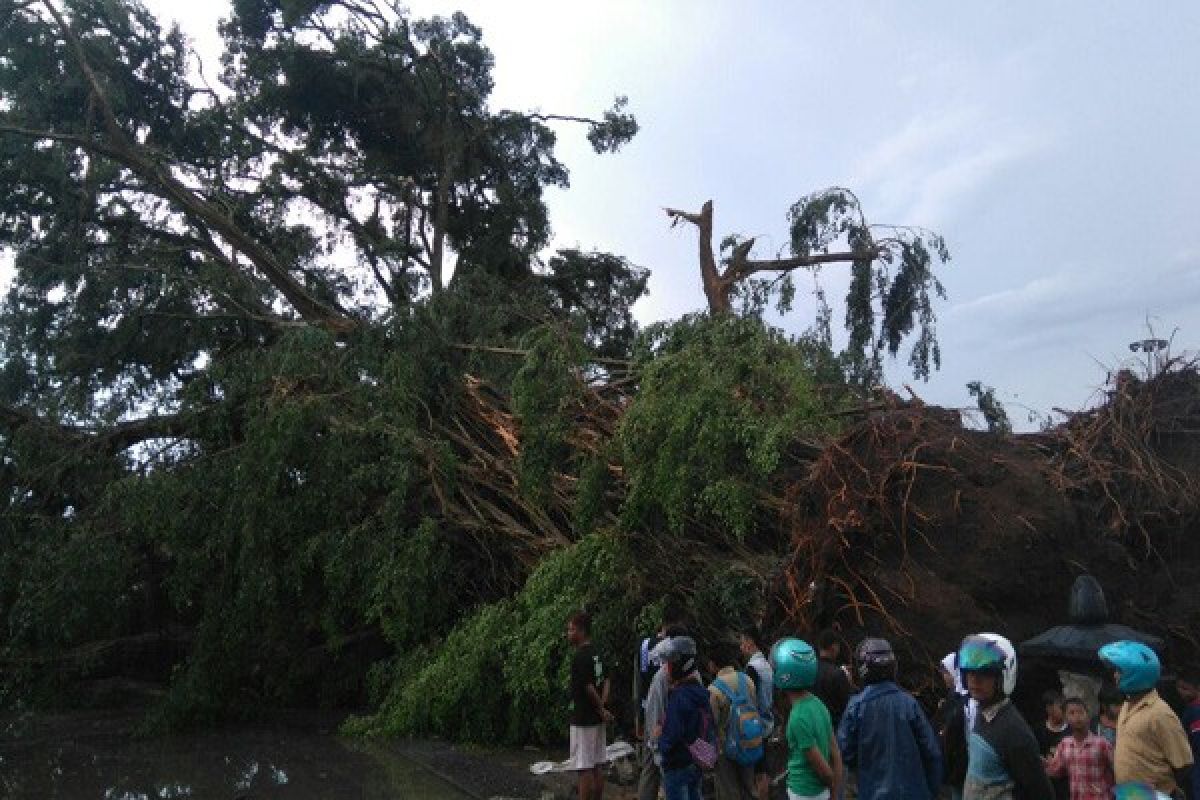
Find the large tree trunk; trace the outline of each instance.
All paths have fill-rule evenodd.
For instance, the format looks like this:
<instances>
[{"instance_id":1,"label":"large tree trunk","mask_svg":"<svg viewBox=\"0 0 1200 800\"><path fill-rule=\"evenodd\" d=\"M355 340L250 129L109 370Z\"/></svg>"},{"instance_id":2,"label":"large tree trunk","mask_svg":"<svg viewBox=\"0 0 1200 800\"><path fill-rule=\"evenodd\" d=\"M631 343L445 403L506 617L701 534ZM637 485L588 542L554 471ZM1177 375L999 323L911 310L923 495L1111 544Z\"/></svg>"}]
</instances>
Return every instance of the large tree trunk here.
<instances>
[{"instance_id":1,"label":"large tree trunk","mask_svg":"<svg viewBox=\"0 0 1200 800\"><path fill-rule=\"evenodd\" d=\"M718 269L712 242L713 230L713 204L711 200L705 202L699 213L692 213L674 209L666 209L666 213L673 219L673 225L682 220L694 224L698 229L698 252L703 286L710 312L714 314L727 313L732 310L731 297L731 285L724 280Z\"/></svg>"}]
</instances>

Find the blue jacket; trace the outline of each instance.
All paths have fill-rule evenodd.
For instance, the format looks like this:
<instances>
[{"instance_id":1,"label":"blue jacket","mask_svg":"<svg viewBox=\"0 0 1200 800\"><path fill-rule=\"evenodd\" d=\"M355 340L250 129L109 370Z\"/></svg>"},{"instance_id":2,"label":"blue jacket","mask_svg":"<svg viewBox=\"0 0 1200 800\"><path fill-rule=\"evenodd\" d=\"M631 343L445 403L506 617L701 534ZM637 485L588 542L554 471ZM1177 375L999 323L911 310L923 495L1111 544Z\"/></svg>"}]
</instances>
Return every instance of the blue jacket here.
<instances>
[{"instance_id":1,"label":"blue jacket","mask_svg":"<svg viewBox=\"0 0 1200 800\"><path fill-rule=\"evenodd\" d=\"M868 686L862 693L852 698L839 724L838 741L845 764L856 771L858 779L858 797L864 800L930 800L936 796L941 782L942 763L939 744L931 727L916 700L890 680Z\"/></svg>"},{"instance_id":2,"label":"blue jacket","mask_svg":"<svg viewBox=\"0 0 1200 800\"><path fill-rule=\"evenodd\" d=\"M711 740L714 734L709 692L697 681L689 681L671 690L668 697L662 733L658 741L658 750L662 758L663 770L683 769L693 764L688 745L699 738L707 721L707 734Z\"/></svg>"}]
</instances>

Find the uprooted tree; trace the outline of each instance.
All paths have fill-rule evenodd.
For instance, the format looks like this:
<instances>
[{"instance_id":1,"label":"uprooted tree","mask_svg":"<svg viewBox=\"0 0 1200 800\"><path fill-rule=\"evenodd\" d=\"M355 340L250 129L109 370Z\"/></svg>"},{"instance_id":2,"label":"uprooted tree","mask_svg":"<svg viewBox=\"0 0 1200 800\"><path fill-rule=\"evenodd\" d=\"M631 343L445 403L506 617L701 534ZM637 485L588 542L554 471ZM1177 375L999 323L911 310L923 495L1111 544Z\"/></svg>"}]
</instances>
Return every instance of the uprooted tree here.
<instances>
[{"instance_id":1,"label":"uprooted tree","mask_svg":"<svg viewBox=\"0 0 1200 800\"><path fill-rule=\"evenodd\" d=\"M361 694L362 676L381 653L435 637L465 608L509 594L546 551L567 545L567 523L491 461L507 447L481 414L498 406L489 384L506 390L520 368L523 338L545 326L599 362L629 353L636 330L629 307L645 289L645 272L611 254L567 250L541 257L551 234L542 191L568 182L549 124L583 127L597 152L615 151L637 131L621 100L597 118L494 109L490 104L492 56L465 16L414 20L396 4L237 0L222 28L226 48L217 75L194 54L180 30L165 30L139 2L0 2L0 248L14 255L15 274L0 317L5 541L3 547L4 671L13 692L54 697L69 676L158 675L180 663L166 709L174 720L321 691L332 703ZM326 667L343 660L344 679Z\"/></svg>"},{"instance_id":2,"label":"uprooted tree","mask_svg":"<svg viewBox=\"0 0 1200 800\"><path fill-rule=\"evenodd\" d=\"M419 20L376 2L235 0L219 78L203 71L183 38L130 0L0 0L0 246L15 255L15 275L0 315L0 595L2 699L8 703L101 702L101 692L167 684L153 719L179 725L295 703L371 704L355 729L519 741L562 736L563 617L581 604L595 609L597 640L617 653L659 620L665 604L686 606L706 642L748 619L807 634L818 624L904 633L925 617L940 637L975 623L1033 625L1012 611L1029 590L1024 584L974 583L997 542L1042 547L1041 601L1080 563L1160 554L1169 564L1178 529L1195 521L1194 483L1183 475L1195 414L1194 371L1171 370L1054 432L1028 439L963 432L955 414L860 391L914 331L913 368L921 375L938 364L932 313L941 240L921 230L870 227L847 190L823 191L793 208L790 258L752 260L752 242L729 239L720 265L712 251L711 212L675 216L699 224L710 312L638 330L630 308L646 289L646 272L611 254L568 250L542 256L551 234L542 189L566 183L549 124L582 125L597 151L613 150L637 131L621 102L596 119L490 107L492 57L466 18ZM790 338L752 313L771 297L786 301L793 269L848 263L850 354L831 353L827 311L810 334ZM1158 608L1123 582L1122 609ZM983 544L963 560L956 524Z\"/></svg>"}]
</instances>

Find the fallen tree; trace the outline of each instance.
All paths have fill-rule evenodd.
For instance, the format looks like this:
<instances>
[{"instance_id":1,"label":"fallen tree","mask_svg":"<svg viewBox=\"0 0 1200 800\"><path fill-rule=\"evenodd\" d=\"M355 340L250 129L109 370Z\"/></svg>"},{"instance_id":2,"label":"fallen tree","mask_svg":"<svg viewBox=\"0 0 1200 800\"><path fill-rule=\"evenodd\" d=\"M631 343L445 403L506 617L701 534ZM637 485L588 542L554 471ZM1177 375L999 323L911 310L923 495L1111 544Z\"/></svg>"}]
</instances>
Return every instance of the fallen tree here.
<instances>
[{"instance_id":1,"label":"fallen tree","mask_svg":"<svg viewBox=\"0 0 1200 800\"><path fill-rule=\"evenodd\" d=\"M646 272L615 255L566 249L542 258L550 229L541 190L566 183L546 114L491 109L491 56L466 18L413 20L396 6L238 1L226 27L226 86L214 90L188 69L186 42L136 3L36 0L0 17L7 62L0 70L0 245L15 253L16 278L0 314L0 500L3 699L11 704L79 702L82 682L130 678L169 685L153 718L172 727L300 703L370 707L358 730L517 740L558 738L563 730L564 616L583 604L596 610L598 640L616 660L673 605L686 609L700 639L710 645L747 620L806 635L822 626L895 635L915 678L963 632L986 625L1021 636L1050 621L1076 571L1092 570L1108 584L1119 619L1160 630L1188 654L1194 560L1197 372L1182 364L1149 382L1123 381L1100 406L1040 435L993 435L964 429L956 412L903 401L877 385L882 360L910 341L913 372L924 377L938 364L932 305L941 288L931 268L949 255L933 233L869 225L853 194L839 188L804 197L789 212L790 255L753 257L754 241L729 236L714 249L711 208L671 215L699 228L700 273L711 311L638 331L630 307L646 290ZM769 302L790 306L794 271L842 263L851 270L847 353L831 351L831 309L820 299L813 333L791 338L760 319ZM597 150L613 150L637 130L621 102L597 119L577 117Z\"/></svg>"}]
</instances>

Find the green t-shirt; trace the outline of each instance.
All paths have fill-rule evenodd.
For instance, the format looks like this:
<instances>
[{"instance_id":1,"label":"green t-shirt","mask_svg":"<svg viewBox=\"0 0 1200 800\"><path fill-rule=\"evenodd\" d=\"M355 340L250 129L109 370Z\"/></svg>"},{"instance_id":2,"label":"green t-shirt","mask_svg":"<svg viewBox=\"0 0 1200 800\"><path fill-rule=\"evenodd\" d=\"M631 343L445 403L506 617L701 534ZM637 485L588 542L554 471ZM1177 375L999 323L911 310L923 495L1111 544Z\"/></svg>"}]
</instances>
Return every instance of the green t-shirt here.
<instances>
[{"instance_id":1,"label":"green t-shirt","mask_svg":"<svg viewBox=\"0 0 1200 800\"><path fill-rule=\"evenodd\" d=\"M828 788L810 766L806 756L808 749L815 746L828 762L831 758L832 723L830 714L822 702L811 693L794 702L788 720L786 731L788 747L788 789L796 794L807 797L819 795Z\"/></svg>"}]
</instances>

